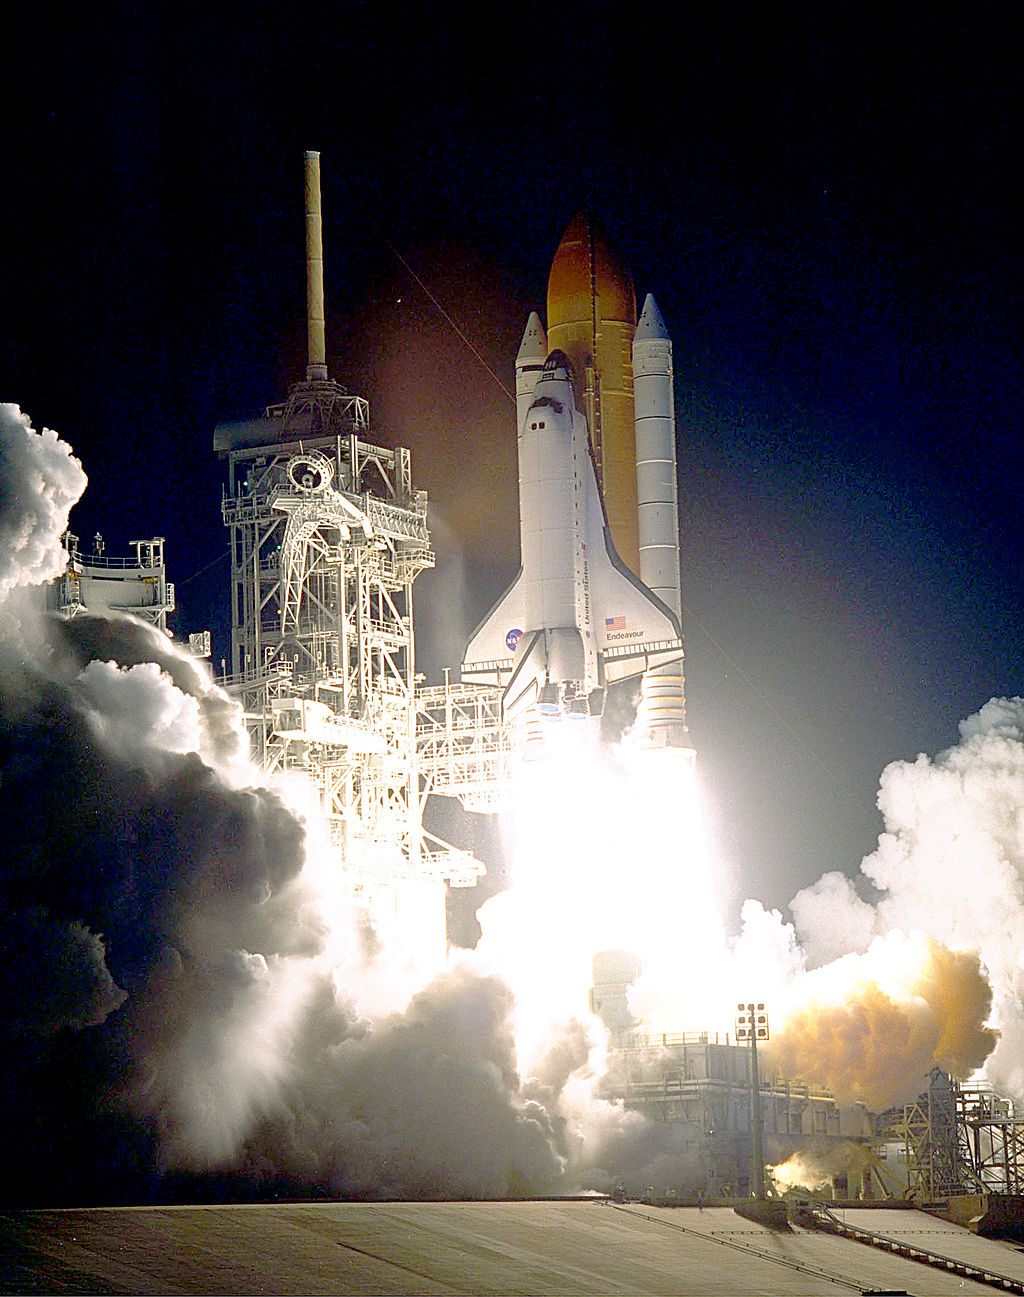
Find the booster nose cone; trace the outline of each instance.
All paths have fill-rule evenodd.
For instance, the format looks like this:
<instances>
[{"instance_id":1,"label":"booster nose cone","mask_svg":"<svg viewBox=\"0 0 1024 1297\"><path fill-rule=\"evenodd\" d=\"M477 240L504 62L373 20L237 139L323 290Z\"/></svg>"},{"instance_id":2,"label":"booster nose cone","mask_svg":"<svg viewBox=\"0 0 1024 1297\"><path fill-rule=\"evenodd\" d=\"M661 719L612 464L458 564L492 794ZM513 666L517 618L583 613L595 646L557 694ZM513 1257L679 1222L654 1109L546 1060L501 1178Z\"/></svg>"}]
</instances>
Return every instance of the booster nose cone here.
<instances>
[{"instance_id":1,"label":"booster nose cone","mask_svg":"<svg viewBox=\"0 0 1024 1297\"><path fill-rule=\"evenodd\" d=\"M545 331L536 312L531 312L524 333L516 359L517 368L528 364L543 363L548 353Z\"/></svg>"},{"instance_id":2,"label":"booster nose cone","mask_svg":"<svg viewBox=\"0 0 1024 1297\"><path fill-rule=\"evenodd\" d=\"M636 328L635 341L639 343L650 341L669 341L669 335L657 304L652 294L648 293Z\"/></svg>"}]
</instances>

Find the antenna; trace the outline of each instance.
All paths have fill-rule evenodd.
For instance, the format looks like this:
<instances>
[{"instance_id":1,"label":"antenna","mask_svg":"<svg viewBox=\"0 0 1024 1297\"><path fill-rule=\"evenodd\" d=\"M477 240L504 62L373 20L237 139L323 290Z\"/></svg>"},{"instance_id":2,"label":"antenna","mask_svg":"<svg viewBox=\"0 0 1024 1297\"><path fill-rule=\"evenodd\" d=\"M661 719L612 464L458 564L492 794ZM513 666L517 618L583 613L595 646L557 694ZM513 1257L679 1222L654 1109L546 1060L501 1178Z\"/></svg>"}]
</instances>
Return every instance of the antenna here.
<instances>
[{"instance_id":1,"label":"antenna","mask_svg":"<svg viewBox=\"0 0 1024 1297\"><path fill-rule=\"evenodd\" d=\"M327 381L323 268L323 256L319 152L305 151L306 262L307 284L307 334L308 344L306 378L308 382Z\"/></svg>"}]
</instances>

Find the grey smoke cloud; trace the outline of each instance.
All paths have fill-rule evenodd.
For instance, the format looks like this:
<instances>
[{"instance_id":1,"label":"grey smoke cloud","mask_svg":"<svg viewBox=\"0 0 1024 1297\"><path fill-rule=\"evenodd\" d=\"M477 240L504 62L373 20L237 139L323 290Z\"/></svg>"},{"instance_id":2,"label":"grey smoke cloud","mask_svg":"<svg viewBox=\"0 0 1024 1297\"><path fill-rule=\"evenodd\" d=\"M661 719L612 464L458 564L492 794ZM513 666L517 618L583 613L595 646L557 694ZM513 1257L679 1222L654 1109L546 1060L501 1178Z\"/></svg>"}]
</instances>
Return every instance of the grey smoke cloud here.
<instances>
[{"instance_id":1,"label":"grey smoke cloud","mask_svg":"<svg viewBox=\"0 0 1024 1297\"><path fill-rule=\"evenodd\" d=\"M0 412L5 473L0 494L0 637L0 815L8 830L0 862L0 966L7 999L0 1034L9 1076L0 1096L0 1128L6 1147L0 1190L11 1201L146 1194L170 1172L219 1173L239 1185L364 1196L482 1196L685 1181L696 1170L685 1127L667 1128L595 1099L585 1077L592 1042L584 1023L566 1022L523 1076L514 1038L512 993L502 980L459 966L419 990L401 1011L368 1013L366 990L387 976L387 949L354 910L330 913L314 882L318 836L250 764L238 709L205 670L156 630L127 618L81 617L29 625L16 606L17 593L61 570L60 537L85 474L54 433L36 434L15 406ZM845 954L913 921L939 943L907 1028L924 1052L962 1069L978 1065L992 1041L979 1029L987 1009L984 970L993 974L1001 1074L1024 1090L1016 942L1024 912L1024 702L994 702L964 725L961 745L938 758L889 767L879 794L888 830L863 870L883 899L871 906L839 875L828 875L793 903L803 947L822 960ZM764 924L794 976L806 955L780 927ZM878 1054L883 1056L888 1007L877 998Z\"/></svg>"},{"instance_id":2,"label":"grey smoke cloud","mask_svg":"<svg viewBox=\"0 0 1024 1297\"><path fill-rule=\"evenodd\" d=\"M48 669L6 673L0 704L0 814L12 828L4 855L0 892L6 915L5 984L18 987L25 1069L43 1076L69 1046L62 1027L75 1026L96 1034L90 1045L101 1055L97 1076L109 1065L118 1071L118 1085L103 1100L128 1099L128 1109L154 1118L158 1129L179 1129L212 1107L183 1097L201 1090L201 1074L222 1084L212 1112L235 1111L229 1098L261 1090L261 1071L236 1043L260 1022L266 971L274 960L311 957L323 947L323 932L305 901L300 876L304 860L304 828L277 796L266 788L238 786L236 767L223 773L198 754L228 747L218 700L181 692L157 664L93 660L74 673L88 641L102 638L92 618L81 617L67 623L52 622L41 656ZM151 628L129 622L114 627L128 659L177 653ZM22 953L40 933L48 936L58 977L31 968ZM72 996L62 1013L52 1003L61 988L92 987L85 1011ZM181 663L180 677L187 680L192 664Z\"/></svg>"},{"instance_id":3,"label":"grey smoke cloud","mask_svg":"<svg viewBox=\"0 0 1024 1297\"><path fill-rule=\"evenodd\" d=\"M116 986L106 964L103 939L76 921L61 922L41 907L19 912L7 926L1 947L7 974L6 1014L15 1031L33 1036L49 1036L65 1028L81 1029L101 1024L126 999L126 993Z\"/></svg>"},{"instance_id":4,"label":"grey smoke cloud","mask_svg":"<svg viewBox=\"0 0 1024 1297\"><path fill-rule=\"evenodd\" d=\"M296 1050L305 1063L282 1090L283 1106L245 1141L242 1165L251 1170L265 1168L345 1196L502 1198L556 1184L565 1165L555 1149L551 1120L545 1108L525 1095L518 1075L510 1019L512 995L502 981L458 969L442 976L414 996L406 1010L371 1024L354 1017L325 984L307 1014Z\"/></svg>"}]
</instances>

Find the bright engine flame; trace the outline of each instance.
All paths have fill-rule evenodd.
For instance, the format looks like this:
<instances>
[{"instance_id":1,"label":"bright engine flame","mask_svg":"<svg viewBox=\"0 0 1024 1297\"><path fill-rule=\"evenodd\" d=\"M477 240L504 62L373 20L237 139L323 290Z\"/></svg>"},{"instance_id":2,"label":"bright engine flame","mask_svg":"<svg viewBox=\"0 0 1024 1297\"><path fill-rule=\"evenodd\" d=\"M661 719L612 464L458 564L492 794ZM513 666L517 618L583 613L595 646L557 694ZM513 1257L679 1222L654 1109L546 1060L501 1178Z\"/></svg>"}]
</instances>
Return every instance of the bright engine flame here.
<instances>
[{"instance_id":1,"label":"bright engine flame","mask_svg":"<svg viewBox=\"0 0 1024 1297\"><path fill-rule=\"evenodd\" d=\"M551 725L546 759L520 768L515 797L513 863L510 889L486 903L479 914L483 933L477 956L504 977L515 992L518 1007L517 1040L526 1061L558 1022L586 1015L594 954L611 948L632 951L644 969L632 993L631 1009L652 1030L678 1029L678 1023L718 1021L727 1010L729 993L720 994L727 945L720 915L719 872L711 862L700 815L693 764L689 753L605 747L589 725Z\"/></svg>"}]
</instances>

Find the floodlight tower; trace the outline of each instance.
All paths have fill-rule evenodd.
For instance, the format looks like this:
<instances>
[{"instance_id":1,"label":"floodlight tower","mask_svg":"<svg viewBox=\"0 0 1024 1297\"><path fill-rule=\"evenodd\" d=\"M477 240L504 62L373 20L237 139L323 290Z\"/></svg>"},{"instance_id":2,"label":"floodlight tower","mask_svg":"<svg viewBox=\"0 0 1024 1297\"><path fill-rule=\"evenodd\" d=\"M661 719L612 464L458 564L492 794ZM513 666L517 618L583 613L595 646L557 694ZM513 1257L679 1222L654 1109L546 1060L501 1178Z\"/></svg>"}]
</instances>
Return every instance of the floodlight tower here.
<instances>
[{"instance_id":1,"label":"floodlight tower","mask_svg":"<svg viewBox=\"0 0 1024 1297\"><path fill-rule=\"evenodd\" d=\"M737 1004L737 1014L735 1028L737 1041L750 1040L750 1054L751 1118L752 1140L752 1176L755 1199L762 1200L766 1197L764 1169L763 1140L763 1124L757 1051L758 1040L765 1041L769 1040L769 1024L763 1001Z\"/></svg>"}]
</instances>

